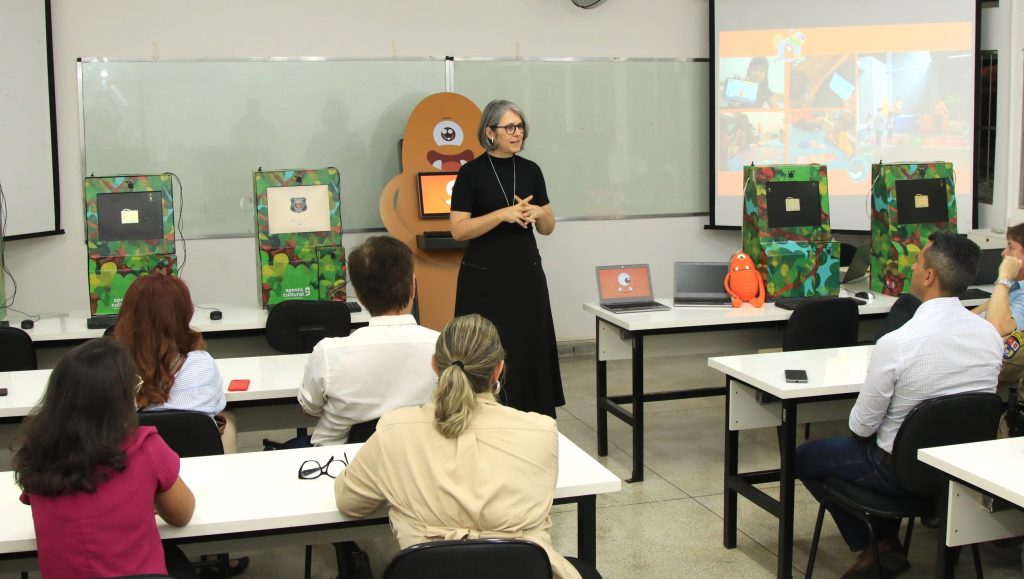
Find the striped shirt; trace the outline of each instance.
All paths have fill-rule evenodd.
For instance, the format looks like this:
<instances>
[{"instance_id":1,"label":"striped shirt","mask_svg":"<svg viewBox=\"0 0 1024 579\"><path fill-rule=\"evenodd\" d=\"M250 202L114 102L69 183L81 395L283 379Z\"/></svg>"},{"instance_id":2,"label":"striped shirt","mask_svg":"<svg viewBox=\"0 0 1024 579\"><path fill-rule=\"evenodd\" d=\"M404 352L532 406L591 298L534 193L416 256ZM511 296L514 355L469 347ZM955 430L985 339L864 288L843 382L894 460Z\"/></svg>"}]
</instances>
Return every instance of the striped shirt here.
<instances>
[{"instance_id":1,"label":"striped shirt","mask_svg":"<svg viewBox=\"0 0 1024 579\"><path fill-rule=\"evenodd\" d=\"M214 360L208 352L201 350L194 350L188 354L182 366L175 376L175 382L169 394L169 400L164 404L147 406L144 411L173 410L183 410L207 414L211 417L223 411L226 405L223 380Z\"/></svg>"},{"instance_id":2,"label":"striped shirt","mask_svg":"<svg viewBox=\"0 0 1024 579\"><path fill-rule=\"evenodd\" d=\"M879 339L871 354L866 379L849 419L849 427L854 434L865 438L877 433L876 445L890 454L896 435L908 413L921 402L945 395L975 391L994 392L1002 360L1002 340L992 325L963 307L956 297L933 298L923 303L905 325Z\"/></svg>"}]
</instances>

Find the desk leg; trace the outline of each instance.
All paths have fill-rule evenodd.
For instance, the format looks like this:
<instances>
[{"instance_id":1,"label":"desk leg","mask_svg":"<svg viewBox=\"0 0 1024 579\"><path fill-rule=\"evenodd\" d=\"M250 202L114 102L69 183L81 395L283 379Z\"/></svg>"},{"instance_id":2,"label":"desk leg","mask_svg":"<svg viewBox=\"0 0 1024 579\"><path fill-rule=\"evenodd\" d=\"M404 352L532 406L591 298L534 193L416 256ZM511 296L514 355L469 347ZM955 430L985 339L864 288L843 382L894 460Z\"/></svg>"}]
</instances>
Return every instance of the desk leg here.
<instances>
[{"instance_id":1,"label":"desk leg","mask_svg":"<svg viewBox=\"0 0 1024 579\"><path fill-rule=\"evenodd\" d=\"M937 505L939 510L940 520L939 529L943 530L937 542L935 577L945 579L953 579L955 575L955 569L957 565L958 548L951 548L946 546L945 533L948 523L948 500L943 500L943 504ZM948 490L946 495L948 498Z\"/></svg>"},{"instance_id":2,"label":"desk leg","mask_svg":"<svg viewBox=\"0 0 1024 579\"><path fill-rule=\"evenodd\" d=\"M739 431L729 429L731 418L729 414L731 391L731 381L727 376L726 385L725 414L725 425L724 464L725 468L724 479L724 532L723 543L726 548L731 549L736 547L737 537L737 503L738 493L731 488L730 480L738 474L738 445Z\"/></svg>"},{"instance_id":3,"label":"desk leg","mask_svg":"<svg viewBox=\"0 0 1024 579\"><path fill-rule=\"evenodd\" d=\"M596 568L596 495L587 495L579 498L577 502L578 508L578 544L577 557L591 564Z\"/></svg>"},{"instance_id":4,"label":"desk leg","mask_svg":"<svg viewBox=\"0 0 1024 579\"><path fill-rule=\"evenodd\" d=\"M608 412L604 405L606 403L608 394L607 387L607 362L600 359L600 342L596 346L597 352L595 357L596 361L596 399L597 421L597 450L598 456L606 456L608 453ZM600 327L600 318L597 322L596 333L598 342L601 336Z\"/></svg>"},{"instance_id":5,"label":"desk leg","mask_svg":"<svg viewBox=\"0 0 1024 579\"><path fill-rule=\"evenodd\" d=\"M632 426L633 442L633 466L632 477L626 481L630 483L643 481L644 447L644 395L643 368L644 364L643 349L643 334L634 334L632 341L632 397L633 422Z\"/></svg>"},{"instance_id":6,"label":"desk leg","mask_svg":"<svg viewBox=\"0 0 1024 579\"><path fill-rule=\"evenodd\" d=\"M778 558L777 577L781 579L792 577L793 551L795 464L795 455L797 420L797 406L792 400L783 400L782 405L781 434L782 438L780 469L780 516L778 538Z\"/></svg>"}]
</instances>

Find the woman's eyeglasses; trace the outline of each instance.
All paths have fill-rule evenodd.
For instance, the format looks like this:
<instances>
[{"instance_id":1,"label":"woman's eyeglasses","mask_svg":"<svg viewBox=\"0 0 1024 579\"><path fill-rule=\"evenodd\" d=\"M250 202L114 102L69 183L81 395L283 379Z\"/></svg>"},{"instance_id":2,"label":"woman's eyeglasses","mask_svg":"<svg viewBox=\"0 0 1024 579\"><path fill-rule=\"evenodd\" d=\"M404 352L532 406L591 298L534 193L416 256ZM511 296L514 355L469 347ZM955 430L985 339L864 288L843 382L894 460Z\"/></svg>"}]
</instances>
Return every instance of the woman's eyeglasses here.
<instances>
[{"instance_id":1,"label":"woman's eyeglasses","mask_svg":"<svg viewBox=\"0 0 1024 579\"><path fill-rule=\"evenodd\" d=\"M349 460L347 457L347 453L343 453L342 458L338 459L332 456L328 460L325 464L321 465L318 461L312 460L307 460L303 462L298 471L298 478L304 480L312 480L325 475L335 479L341 473L343 469L349 465Z\"/></svg>"},{"instance_id":2,"label":"woman's eyeglasses","mask_svg":"<svg viewBox=\"0 0 1024 579\"><path fill-rule=\"evenodd\" d=\"M516 123L511 123L503 126L495 125L491 126L491 129L496 131L498 129L504 129L508 135L514 135L517 131L524 132L525 130L525 125L522 123L514 124Z\"/></svg>"}]
</instances>

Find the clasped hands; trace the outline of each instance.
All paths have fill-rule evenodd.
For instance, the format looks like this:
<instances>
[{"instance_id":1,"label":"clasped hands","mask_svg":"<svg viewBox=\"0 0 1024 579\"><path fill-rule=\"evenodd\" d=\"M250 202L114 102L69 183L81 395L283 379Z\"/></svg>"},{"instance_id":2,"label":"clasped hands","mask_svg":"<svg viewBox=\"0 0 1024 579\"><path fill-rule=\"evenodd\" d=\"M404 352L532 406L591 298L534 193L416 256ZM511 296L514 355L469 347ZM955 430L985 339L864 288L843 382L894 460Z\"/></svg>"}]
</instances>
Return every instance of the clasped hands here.
<instances>
[{"instance_id":1,"label":"clasped hands","mask_svg":"<svg viewBox=\"0 0 1024 579\"><path fill-rule=\"evenodd\" d=\"M514 196L516 203L503 210L503 221L510 223L518 223L522 228L526 228L531 224L536 223L543 213L543 209L539 206L529 203L533 198L533 194L525 198Z\"/></svg>"}]
</instances>

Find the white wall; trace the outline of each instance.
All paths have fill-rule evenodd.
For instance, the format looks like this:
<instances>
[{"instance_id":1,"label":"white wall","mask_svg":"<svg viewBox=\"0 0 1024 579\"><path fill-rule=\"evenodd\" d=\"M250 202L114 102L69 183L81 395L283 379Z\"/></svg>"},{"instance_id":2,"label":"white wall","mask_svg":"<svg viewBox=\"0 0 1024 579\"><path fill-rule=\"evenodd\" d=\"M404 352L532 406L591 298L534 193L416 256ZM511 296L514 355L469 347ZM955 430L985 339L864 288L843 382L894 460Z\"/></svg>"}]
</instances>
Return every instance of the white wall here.
<instances>
[{"instance_id":1,"label":"white wall","mask_svg":"<svg viewBox=\"0 0 1024 579\"><path fill-rule=\"evenodd\" d=\"M52 0L63 225L66 236L9 242L6 261L20 284L16 307L36 314L88 309L82 201L76 58L85 57L134 58L203 58L287 56L366 57L447 55L464 56L601 56L687 58L708 56L708 0L610 0L593 11L576 9L569 0L449 0L445 2L325 0L175 0ZM723 259L740 245L738 232L703 231L706 217L638 220L561 222L553 236L540 240L551 293L558 337L563 340L593 337L593 317L583 314L580 304L596 297L593 267L600 263L651 262L658 296L671 293L672 261L684 259ZM254 303L256 294L255 244L251 238L191 241L188 245L188 261L183 273L198 303ZM1016 153L1009 164L1020 169L1020 103L1017 96ZM1010 35L1016 47L1017 95L1019 91L1021 34ZM365 235L346 235L345 245L355 246ZM1014 20L1017 31L1024 30L1018 8ZM557 190L551 192L557 213Z\"/></svg>"},{"instance_id":2,"label":"white wall","mask_svg":"<svg viewBox=\"0 0 1024 579\"><path fill-rule=\"evenodd\" d=\"M57 313L88 308L82 201L76 58L87 57L175 59L274 56L374 57L447 55L466 56L540 56L707 57L707 0L613 0L593 10L579 10L568 0L449 0L445 2L322 0L283 2L276 0L182 0L171 2L152 0L52 0L63 228L66 236L9 242L7 249L8 264L20 284L16 307L32 313ZM559 223L555 236L541 241L560 340L593 337L593 319L582 312L580 303L595 299L593 265L620 261L651 262L660 296L670 292L672 261L685 258L702 259L722 258L739 245L737 233L703 233L704 218L574 222ZM251 238L191 241L183 274L198 303L254 303L257 295L255 244ZM365 235L346 235L345 245L355 246ZM557 211L557 192L551 192Z\"/></svg>"}]
</instances>

